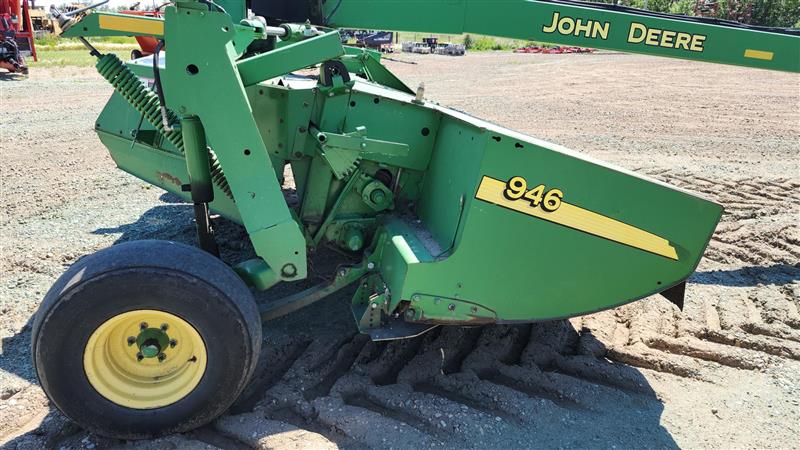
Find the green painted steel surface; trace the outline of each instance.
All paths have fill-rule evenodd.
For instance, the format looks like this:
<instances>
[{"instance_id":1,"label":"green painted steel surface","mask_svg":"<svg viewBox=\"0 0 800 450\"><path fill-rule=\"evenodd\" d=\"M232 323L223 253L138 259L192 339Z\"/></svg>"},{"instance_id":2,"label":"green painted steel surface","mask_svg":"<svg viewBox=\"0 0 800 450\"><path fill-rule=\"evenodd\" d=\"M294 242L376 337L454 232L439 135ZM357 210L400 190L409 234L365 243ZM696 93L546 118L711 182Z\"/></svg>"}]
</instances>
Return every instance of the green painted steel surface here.
<instances>
[{"instance_id":1,"label":"green painted steel surface","mask_svg":"<svg viewBox=\"0 0 800 450\"><path fill-rule=\"evenodd\" d=\"M232 40L235 29L229 15L209 11L205 5L194 2L178 2L176 8L167 8L165 12L165 36L169 50L167 69L163 75L164 88L170 108L180 113L197 115L202 121L210 147L215 151L223 168L229 172L226 176L242 219L257 253L272 270L279 271L291 265L296 269L287 279L303 279L306 275L305 238L288 209L276 178L264 174L273 171L269 153L258 130L244 86L233 58L236 53Z\"/></svg>"},{"instance_id":2,"label":"green painted steel surface","mask_svg":"<svg viewBox=\"0 0 800 450\"><path fill-rule=\"evenodd\" d=\"M60 35L66 37L93 36L150 36L159 37L163 36L164 30L164 21L160 18L128 15L117 13L102 12L85 15L77 24L68 25Z\"/></svg>"},{"instance_id":3,"label":"green painted steel surface","mask_svg":"<svg viewBox=\"0 0 800 450\"><path fill-rule=\"evenodd\" d=\"M417 294L469 302L494 311L498 319L510 321L564 317L605 308L664 290L688 277L697 265L722 213L722 206L651 180L592 161L557 146L518 135L503 129L448 116L443 120L431 170L437 177L427 177L420 205L420 217L430 228L445 256L452 244L452 254L429 263L419 256L420 263L408 264L408 276L393 292L401 298L410 299ZM569 225L559 224L476 198L484 175L505 181L517 175L526 178L530 187L540 184L563 191L563 201L664 238L677 250L677 260L589 232L587 224L598 217L584 217ZM446 320L464 311L451 311L431 305L422 305L425 319ZM450 168L454 155L445 149L464 148L467 139L472 143L466 167ZM418 233L410 238L421 240Z\"/></svg>"},{"instance_id":4,"label":"green painted steel surface","mask_svg":"<svg viewBox=\"0 0 800 450\"><path fill-rule=\"evenodd\" d=\"M388 87L409 93L414 93L405 83L393 74L380 63L381 53L373 50L345 46L345 55L342 60L349 72L358 74L369 80Z\"/></svg>"},{"instance_id":5,"label":"green painted steel surface","mask_svg":"<svg viewBox=\"0 0 800 450\"><path fill-rule=\"evenodd\" d=\"M319 62L339 57L344 53L338 32L332 31L319 36L278 48L273 51L243 60L237 63L240 76L244 85L249 86L297 70L313 65Z\"/></svg>"},{"instance_id":6,"label":"green painted steel surface","mask_svg":"<svg viewBox=\"0 0 800 450\"><path fill-rule=\"evenodd\" d=\"M682 20L678 17L666 18L645 15L645 10L638 14L594 7L590 4L568 4L549 1L522 0L344 0L340 2L327 2L324 7L332 26L346 28L381 29L455 34L472 33L614 50L785 71L800 72L800 36Z\"/></svg>"},{"instance_id":7,"label":"green painted steel surface","mask_svg":"<svg viewBox=\"0 0 800 450\"><path fill-rule=\"evenodd\" d=\"M163 34L169 51L161 72L166 103L175 122L196 115L211 151L214 198L210 208L245 226L258 257L236 266L241 276L259 289L307 277L306 249L328 243L362 260L357 271L326 287L279 301L267 317L315 301L363 275L353 305L357 321L365 333L397 319L416 324L451 323L523 322L571 316L608 308L664 290L685 280L697 265L723 210L720 205L666 185L420 99L370 52L343 48L336 32L325 28L276 43L272 50L248 51L242 47L262 41L257 29L192 0L166 7ZM606 40L624 50L638 51L612 30L629 27L632 19L618 12L551 9L577 7L537 1L520 2L432 1L415 25L399 1L344 1L332 21L338 24L452 32L471 31L544 40L534 28L546 29L555 13L611 23ZM103 74L117 89L95 125L99 137L121 169L189 200L182 188L199 166L205 167L205 155L194 151L188 162L174 133L160 125L156 98L116 68ZM645 49L647 53L761 67L733 56L742 35L759 51L773 51L772 69L794 70L793 60L779 55L797 45L794 37L681 22L682 33L708 33L703 52L691 55L665 48ZM69 30L74 35L102 35L92 14ZM559 35L558 42L598 47L591 38ZM291 166L295 191L282 192L284 166ZM289 72L317 64L323 76L296 75ZM153 79L151 67L129 64L143 79ZM662 18L638 17L647 27L666 26ZM732 44L723 51L715 42L727 32Z\"/></svg>"}]
</instances>

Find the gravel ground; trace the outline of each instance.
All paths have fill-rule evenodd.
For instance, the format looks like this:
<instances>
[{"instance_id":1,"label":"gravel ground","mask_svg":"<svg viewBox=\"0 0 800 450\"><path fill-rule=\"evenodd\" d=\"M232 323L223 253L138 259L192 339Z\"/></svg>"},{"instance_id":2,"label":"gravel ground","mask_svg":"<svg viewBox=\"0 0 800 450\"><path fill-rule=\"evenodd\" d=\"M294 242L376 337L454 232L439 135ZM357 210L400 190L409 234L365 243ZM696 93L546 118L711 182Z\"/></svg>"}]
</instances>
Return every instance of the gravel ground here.
<instances>
[{"instance_id":1,"label":"gravel ground","mask_svg":"<svg viewBox=\"0 0 800 450\"><path fill-rule=\"evenodd\" d=\"M724 204L727 210L697 273L691 277L683 313L659 296L590 316L535 325L439 328L417 339L378 344L355 332L346 293L264 326L265 346L254 382L228 415L197 431L154 441L124 442L89 435L51 408L38 385L29 359L30 320L47 288L76 258L121 241L150 238L193 242L191 207L117 170L90 128L112 89L91 69L39 69L26 80L0 79L4 109L0 118L2 204L0 220L0 445L9 448L267 448L576 447L797 448L800 434L800 184L800 79L797 75L611 53L587 55L523 55L486 53L459 58L396 55L419 64L387 63L412 86L424 81L429 99L703 194ZM239 259L251 252L240 227L223 221L219 226L224 259Z\"/></svg>"}]
</instances>

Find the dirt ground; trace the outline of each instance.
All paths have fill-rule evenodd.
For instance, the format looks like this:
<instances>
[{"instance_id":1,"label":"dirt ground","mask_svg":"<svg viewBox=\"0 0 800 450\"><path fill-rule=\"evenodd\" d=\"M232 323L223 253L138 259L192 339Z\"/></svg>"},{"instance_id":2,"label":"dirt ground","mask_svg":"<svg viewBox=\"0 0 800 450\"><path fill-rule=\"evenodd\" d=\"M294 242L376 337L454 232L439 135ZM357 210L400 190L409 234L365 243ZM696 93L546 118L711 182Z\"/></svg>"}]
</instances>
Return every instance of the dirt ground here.
<instances>
[{"instance_id":1,"label":"dirt ground","mask_svg":"<svg viewBox=\"0 0 800 450\"><path fill-rule=\"evenodd\" d=\"M725 204L726 212L697 272L691 277L683 313L660 296L590 316L535 325L437 329L417 339L377 344L356 333L346 293L265 325L263 357L253 384L228 415L197 431L150 442L114 441L85 433L51 407L38 386L29 357L30 320L48 287L76 258L120 241L151 238L193 242L191 207L117 170L90 128L112 89L91 69L39 69L24 81L1 79L0 262L0 447L25 448L372 448L473 447L477 448L584 447L627 448L799 448L800 437L800 79L797 75L619 54L569 55L523 55L486 53L457 58L397 55L419 64L387 63L412 86L424 81L429 99L702 194ZM238 225L219 223L224 259L238 260L250 252Z\"/></svg>"}]
</instances>

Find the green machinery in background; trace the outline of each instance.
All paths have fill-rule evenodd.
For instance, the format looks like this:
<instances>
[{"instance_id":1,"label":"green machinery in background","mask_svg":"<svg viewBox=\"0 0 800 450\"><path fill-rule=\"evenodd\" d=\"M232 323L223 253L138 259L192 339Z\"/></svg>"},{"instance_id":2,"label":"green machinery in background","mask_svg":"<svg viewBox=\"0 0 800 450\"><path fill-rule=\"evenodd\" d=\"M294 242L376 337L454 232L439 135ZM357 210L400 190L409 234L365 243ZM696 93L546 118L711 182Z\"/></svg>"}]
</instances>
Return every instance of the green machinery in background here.
<instances>
[{"instance_id":1,"label":"green machinery in background","mask_svg":"<svg viewBox=\"0 0 800 450\"><path fill-rule=\"evenodd\" d=\"M359 330L378 340L415 336L435 326L530 322L575 316L610 308L660 292L682 307L685 280L696 267L722 213L722 206L703 198L427 101L422 90L411 89L382 65L376 52L342 46L336 27L455 33L469 32L794 72L800 72L800 37L794 32L562 0L436 0L424 2L426 14L402 0L211 1L179 0L164 9L164 19L106 13L63 16L64 36L80 38L97 58L97 70L116 89L94 126L119 168L194 203L200 249L169 242L148 241L120 244L82 259L58 280L46 297L33 326L33 354L41 384L56 406L77 422L98 434L137 439L197 427L220 415L239 395L252 373L261 343L260 319L279 317L357 282L352 308ZM256 307L248 286L259 290L308 277L307 250L334 245L347 255L326 283ZM209 212L216 212L244 226L258 257L229 267L219 260ZM164 52L128 63L92 48L89 36L142 35L157 37ZM294 178L295 195L288 201L282 188L287 163ZM317 72L292 72L318 66Z\"/></svg>"}]
</instances>

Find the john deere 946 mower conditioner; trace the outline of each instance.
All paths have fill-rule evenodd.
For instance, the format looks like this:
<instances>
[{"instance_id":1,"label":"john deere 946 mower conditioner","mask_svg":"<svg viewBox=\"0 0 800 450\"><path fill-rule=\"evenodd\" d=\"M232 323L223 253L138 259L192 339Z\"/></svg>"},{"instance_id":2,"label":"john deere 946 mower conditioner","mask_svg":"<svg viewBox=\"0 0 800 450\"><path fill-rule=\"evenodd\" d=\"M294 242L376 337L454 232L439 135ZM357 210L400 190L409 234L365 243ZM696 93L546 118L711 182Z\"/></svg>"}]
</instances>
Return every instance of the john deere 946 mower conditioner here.
<instances>
[{"instance_id":1,"label":"john deere 946 mower conditioner","mask_svg":"<svg viewBox=\"0 0 800 450\"><path fill-rule=\"evenodd\" d=\"M682 307L685 280L695 269L723 211L721 204L427 101L422 90L411 89L382 65L378 52L342 46L337 28L381 29L457 34L474 33L794 72L800 71L800 38L796 32L564 0L429 0L421 8L406 0L177 0L163 10L163 18L85 11L61 14L65 36L79 38L97 59L96 69L116 90L93 127L120 169L194 203L199 247L161 241L125 242L79 260L55 283L43 302L33 326L33 356L42 387L59 410L87 429L106 436L140 438L196 428L223 413L243 390L253 371L261 343L261 322L288 313L357 283L351 306L357 327L377 341L415 336L435 326L534 322L591 313L660 293ZM324 284L257 306L251 292L308 277L307 251L322 245L335 246L350 255ZM244 225L257 257L230 267L219 259L209 212ZM152 36L160 41L154 56L124 62L112 54L101 54L89 43L92 36ZM281 188L286 164L294 175L297 202L287 203ZM319 72L292 73L315 66Z\"/></svg>"}]
</instances>

